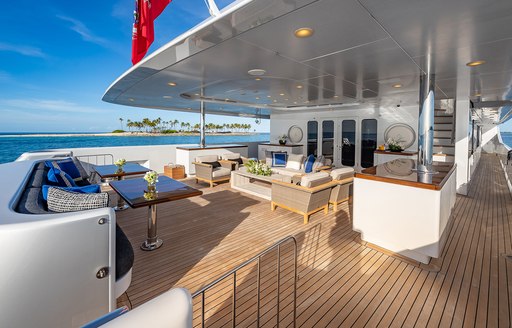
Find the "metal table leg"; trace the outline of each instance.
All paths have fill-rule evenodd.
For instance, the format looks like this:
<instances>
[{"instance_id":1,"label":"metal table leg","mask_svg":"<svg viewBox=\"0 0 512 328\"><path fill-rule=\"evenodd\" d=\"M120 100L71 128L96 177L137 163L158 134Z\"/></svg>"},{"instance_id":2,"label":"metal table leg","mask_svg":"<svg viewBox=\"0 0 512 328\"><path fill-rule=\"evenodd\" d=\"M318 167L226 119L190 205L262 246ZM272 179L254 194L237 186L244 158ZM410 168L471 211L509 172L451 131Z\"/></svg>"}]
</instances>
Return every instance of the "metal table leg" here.
<instances>
[{"instance_id":1,"label":"metal table leg","mask_svg":"<svg viewBox=\"0 0 512 328\"><path fill-rule=\"evenodd\" d=\"M148 211L148 227L147 240L142 243L141 249L147 251L151 251L157 249L162 246L163 242L162 240L158 238L157 233L157 205L155 204L149 206Z\"/></svg>"},{"instance_id":2,"label":"metal table leg","mask_svg":"<svg viewBox=\"0 0 512 328\"><path fill-rule=\"evenodd\" d=\"M118 201L117 206L114 207L115 212L116 211L120 211L128 209L129 207L125 202L119 194L118 197ZM124 180L124 176L119 176L118 179L118 181Z\"/></svg>"}]
</instances>

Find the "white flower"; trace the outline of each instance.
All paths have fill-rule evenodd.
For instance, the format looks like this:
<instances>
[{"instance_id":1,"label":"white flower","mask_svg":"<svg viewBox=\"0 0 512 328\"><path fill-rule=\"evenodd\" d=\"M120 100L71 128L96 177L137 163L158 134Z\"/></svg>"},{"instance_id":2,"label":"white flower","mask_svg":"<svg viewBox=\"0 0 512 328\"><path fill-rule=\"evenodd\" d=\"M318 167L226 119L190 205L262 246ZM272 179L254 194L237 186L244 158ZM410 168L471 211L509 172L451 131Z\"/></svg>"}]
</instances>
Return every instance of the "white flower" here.
<instances>
[{"instance_id":1,"label":"white flower","mask_svg":"<svg viewBox=\"0 0 512 328\"><path fill-rule=\"evenodd\" d=\"M124 166L126 164L126 160L124 158L120 158L122 159L119 159L113 163L117 166Z\"/></svg>"},{"instance_id":2,"label":"white flower","mask_svg":"<svg viewBox=\"0 0 512 328\"><path fill-rule=\"evenodd\" d=\"M145 174L144 179L146 181L150 184L156 184L154 183L158 182L158 173L155 171L150 171Z\"/></svg>"}]
</instances>

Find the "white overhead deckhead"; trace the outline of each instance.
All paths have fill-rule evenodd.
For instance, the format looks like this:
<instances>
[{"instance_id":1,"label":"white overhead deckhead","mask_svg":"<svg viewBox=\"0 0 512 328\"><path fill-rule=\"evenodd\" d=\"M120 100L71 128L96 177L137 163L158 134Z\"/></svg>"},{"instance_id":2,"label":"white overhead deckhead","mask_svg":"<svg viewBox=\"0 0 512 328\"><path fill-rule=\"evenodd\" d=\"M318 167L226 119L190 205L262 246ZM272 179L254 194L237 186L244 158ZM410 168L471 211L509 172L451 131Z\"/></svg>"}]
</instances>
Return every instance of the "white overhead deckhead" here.
<instances>
[{"instance_id":1,"label":"white overhead deckhead","mask_svg":"<svg viewBox=\"0 0 512 328\"><path fill-rule=\"evenodd\" d=\"M438 98L454 98L458 81L470 71L470 95L473 102L511 100L512 64L510 57L512 50L512 0L461 0L439 1L379 0L239 0L155 52L128 71L112 84L103 97L104 101L131 106L195 112L199 112L199 99L207 102L207 113L252 117L269 117L271 112L324 110L332 107L351 108L380 106L391 101L414 104L418 101L419 77L425 66L426 56L430 53L434 62ZM293 32L302 27L312 28L313 34L306 38L297 38ZM484 59L485 64L475 67L467 67L468 62ZM254 69L264 70L262 76L247 73ZM496 107L496 117L503 117Z\"/></svg>"}]
</instances>

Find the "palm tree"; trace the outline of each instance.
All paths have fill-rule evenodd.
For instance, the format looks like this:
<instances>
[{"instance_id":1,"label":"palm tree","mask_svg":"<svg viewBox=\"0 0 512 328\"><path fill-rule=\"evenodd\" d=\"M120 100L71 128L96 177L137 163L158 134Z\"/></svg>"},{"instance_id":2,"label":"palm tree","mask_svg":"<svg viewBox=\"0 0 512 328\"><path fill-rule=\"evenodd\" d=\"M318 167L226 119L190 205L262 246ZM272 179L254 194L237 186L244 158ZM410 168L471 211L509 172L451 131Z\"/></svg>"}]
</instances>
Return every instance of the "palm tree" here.
<instances>
[{"instance_id":1,"label":"palm tree","mask_svg":"<svg viewBox=\"0 0 512 328\"><path fill-rule=\"evenodd\" d=\"M123 123L124 119L123 118L119 118L119 119L121 126L121 130L123 130Z\"/></svg>"},{"instance_id":2,"label":"palm tree","mask_svg":"<svg viewBox=\"0 0 512 328\"><path fill-rule=\"evenodd\" d=\"M127 124L126 124L128 128L129 132L130 130L131 132L132 122L129 118L127 121Z\"/></svg>"}]
</instances>

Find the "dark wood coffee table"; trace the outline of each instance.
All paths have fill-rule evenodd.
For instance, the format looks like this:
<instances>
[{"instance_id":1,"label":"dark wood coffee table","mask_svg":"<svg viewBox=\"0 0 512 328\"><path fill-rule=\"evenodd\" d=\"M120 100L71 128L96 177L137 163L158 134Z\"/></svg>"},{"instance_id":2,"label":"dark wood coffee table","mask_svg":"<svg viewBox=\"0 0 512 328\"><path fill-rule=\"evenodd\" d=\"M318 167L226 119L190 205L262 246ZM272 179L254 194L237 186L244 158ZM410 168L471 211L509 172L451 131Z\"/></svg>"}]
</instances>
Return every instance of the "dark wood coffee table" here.
<instances>
[{"instance_id":1,"label":"dark wood coffee table","mask_svg":"<svg viewBox=\"0 0 512 328\"><path fill-rule=\"evenodd\" d=\"M156 192L152 193L148 192L147 183L144 179L138 178L120 181L113 181L109 184L127 204L133 208L138 208L148 206L148 226L147 239L141 244L141 249L148 251L154 250L160 247L163 242L157 235L157 204L197 196L202 195L202 191L193 188L185 184L165 176L159 176L159 181L156 185Z\"/></svg>"},{"instance_id":2,"label":"dark wood coffee table","mask_svg":"<svg viewBox=\"0 0 512 328\"><path fill-rule=\"evenodd\" d=\"M92 168L97 173L101 180L112 179L120 180L124 180L125 176L129 176L145 174L147 172L151 170L139 164L131 163L126 163L123 167L123 169L121 172L116 165L97 165ZM128 208L123 199L119 196L118 204L113 209L117 211L124 210Z\"/></svg>"}]
</instances>

